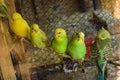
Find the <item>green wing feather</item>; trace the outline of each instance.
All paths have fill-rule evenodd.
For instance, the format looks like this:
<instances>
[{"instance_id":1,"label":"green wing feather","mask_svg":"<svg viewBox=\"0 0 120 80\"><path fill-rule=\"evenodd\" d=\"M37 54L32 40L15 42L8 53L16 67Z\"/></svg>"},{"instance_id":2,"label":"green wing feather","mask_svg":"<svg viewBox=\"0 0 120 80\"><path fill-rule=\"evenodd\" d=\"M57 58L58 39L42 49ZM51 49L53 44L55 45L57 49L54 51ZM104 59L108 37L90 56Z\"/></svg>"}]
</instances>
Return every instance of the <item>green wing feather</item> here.
<instances>
[{"instance_id":1,"label":"green wing feather","mask_svg":"<svg viewBox=\"0 0 120 80\"><path fill-rule=\"evenodd\" d=\"M0 16L2 17L6 17L7 15L7 8L4 4L0 3Z\"/></svg>"}]
</instances>

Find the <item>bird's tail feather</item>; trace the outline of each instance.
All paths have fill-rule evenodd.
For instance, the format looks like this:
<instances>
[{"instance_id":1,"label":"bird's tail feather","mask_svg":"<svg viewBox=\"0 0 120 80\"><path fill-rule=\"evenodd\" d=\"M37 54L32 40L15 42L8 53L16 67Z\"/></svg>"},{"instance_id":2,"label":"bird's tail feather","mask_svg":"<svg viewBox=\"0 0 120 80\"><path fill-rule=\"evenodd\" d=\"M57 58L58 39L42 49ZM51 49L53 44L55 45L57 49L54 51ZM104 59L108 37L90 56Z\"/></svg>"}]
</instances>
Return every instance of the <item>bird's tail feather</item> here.
<instances>
[{"instance_id":1,"label":"bird's tail feather","mask_svg":"<svg viewBox=\"0 0 120 80\"><path fill-rule=\"evenodd\" d=\"M104 71L103 71L99 73L99 80L104 80Z\"/></svg>"},{"instance_id":2,"label":"bird's tail feather","mask_svg":"<svg viewBox=\"0 0 120 80\"><path fill-rule=\"evenodd\" d=\"M106 60L102 66L99 66L100 71L99 74L99 80L104 80L105 76L105 70L107 63L107 62Z\"/></svg>"}]
</instances>

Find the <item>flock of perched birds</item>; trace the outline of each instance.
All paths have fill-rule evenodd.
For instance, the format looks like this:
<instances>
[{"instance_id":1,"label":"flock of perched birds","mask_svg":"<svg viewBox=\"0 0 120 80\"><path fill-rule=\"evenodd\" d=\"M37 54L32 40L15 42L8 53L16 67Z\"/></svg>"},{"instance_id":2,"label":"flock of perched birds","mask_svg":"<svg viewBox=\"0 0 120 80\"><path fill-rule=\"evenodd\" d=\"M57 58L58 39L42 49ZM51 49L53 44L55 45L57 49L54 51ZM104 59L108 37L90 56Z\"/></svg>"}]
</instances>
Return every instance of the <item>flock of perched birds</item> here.
<instances>
[{"instance_id":1,"label":"flock of perched birds","mask_svg":"<svg viewBox=\"0 0 120 80\"><path fill-rule=\"evenodd\" d=\"M85 34L82 32L77 32L74 34L72 36L71 40L68 40L67 34L65 29L59 27L54 30L54 35L53 39L51 43L51 45L54 50L60 57L61 61L63 60L63 56L64 58L66 51L69 54L73 61L77 61L76 60L80 63L81 68L85 67L84 66L84 62L86 55L86 46L84 40ZM30 27L26 20L22 17L20 13L14 12L11 17L12 18L10 23L10 27L12 31L15 35L20 37L22 38L26 38L31 42L33 46L39 48L43 48L47 47L48 42L49 38L48 40L47 36L43 30L41 30L39 25L37 24L32 24ZM111 36L108 30L102 28L98 31L97 35L97 39L92 43L91 48L91 59L93 59L97 62L99 70L99 80L104 80L105 69L106 63L107 65L107 60L111 51ZM6 6L3 1L5 0L0 0L0 10L3 12L0 16L4 17L4 15L2 14L6 13Z\"/></svg>"},{"instance_id":2,"label":"flock of perched birds","mask_svg":"<svg viewBox=\"0 0 120 80\"><path fill-rule=\"evenodd\" d=\"M74 61L78 61L82 69L83 67L84 69L84 62L86 55L86 46L84 40L85 34L82 32L77 32L74 34L72 36L71 40L68 40L67 34L65 29L59 27L54 30L54 35L53 39L51 43L51 45L54 50L60 57L61 61L62 61L65 54L67 52L73 60ZM44 31L40 29L39 25L37 24L32 24L30 27L28 24L19 13L15 12L12 16L12 20L10 24L11 29L14 34L20 37L29 39L33 46L39 48L43 48L47 47L47 45L48 39ZM95 59L97 62L100 72L100 80L104 80L105 67L107 63L107 60L109 56L111 49L111 36L108 30L102 28L98 31L97 35L97 39L92 43L91 50L91 59Z\"/></svg>"}]
</instances>

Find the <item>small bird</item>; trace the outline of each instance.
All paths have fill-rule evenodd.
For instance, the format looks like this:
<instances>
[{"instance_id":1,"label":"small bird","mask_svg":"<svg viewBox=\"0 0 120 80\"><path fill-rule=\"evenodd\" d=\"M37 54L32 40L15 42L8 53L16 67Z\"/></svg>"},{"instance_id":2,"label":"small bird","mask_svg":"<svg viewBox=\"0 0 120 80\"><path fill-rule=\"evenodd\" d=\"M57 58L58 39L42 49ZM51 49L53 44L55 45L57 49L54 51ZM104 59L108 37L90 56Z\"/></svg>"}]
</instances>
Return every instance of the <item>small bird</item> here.
<instances>
[{"instance_id":1,"label":"small bird","mask_svg":"<svg viewBox=\"0 0 120 80\"><path fill-rule=\"evenodd\" d=\"M104 76L106 64L107 64L107 60L109 59L111 50L111 36L109 32L110 31L108 31L103 28L99 30L97 36L98 37L96 41L94 42L93 43L91 47L91 59L95 59L98 65L99 71L100 72L99 75L99 80L104 80L105 76Z\"/></svg>"},{"instance_id":2,"label":"small bird","mask_svg":"<svg viewBox=\"0 0 120 80\"><path fill-rule=\"evenodd\" d=\"M62 62L63 59L62 56L63 58L65 51L66 53L68 43L68 39L66 31L62 28L58 28L56 29L55 29L54 33L54 37L52 41L52 45L53 49L57 52Z\"/></svg>"},{"instance_id":3,"label":"small bird","mask_svg":"<svg viewBox=\"0 0 120 80\"><path fill-rule=\"evenodd\" d=\"M5 0L0 0L0 17L6 17L7 15L7 7L5 3Z\"/></svg>"},{"instance_id":4,"label":"small bird","mask_svg":"<svg viewBox=\"0 0 120 80\"><path fill-rule=\"evenodd\" d=\"M31 41L34 47L42 48L46 47L47 41L48 40L46 34L40 29L38 24L33 24L31 27L31 33L30 31Z\"/></svg>"},{"instance_id":5,"label":"small bird","mask_svg":"<svg viewBox=\"0 0 120 80\"><path fill-rule=\"evenodd\" d=\"M14 12L12 15L10 22L10 27L12 31L16 36L20 38L20 43L23 53L25 53L24 44L23 45L23 40L26 40L23 38L26 38L30 40L30 28L26 20L23 19L20 13Z\"/></svg>"},{"instance_id":6,"label":"small bird","mask_svg":"<svg viewBox=\"0 0 120 80\"><path fill-rule=\"evenodd\" d=\"M16 12L12 14L12 20L10 24L11 25L11 29L17 36L26 38L30 39L30 28L27 22L27 21L22 18L21 14L20 14Z\"/></svg>"},{"instance_id":7,"label":"small bird","mask_svg":"<svg viewBox=\"0 0 120 80\"><path fill-rule=\"evenodd\" d=\"M79 32L75 34L74 33L71 40L68 44L68 46L67 50L69 54L73 59L78 61L82 69L84 67L83 64L84 59L86 55L86 46L84 42L84 36L85 36L83 32Z\"/></svg>"}]
</instances>

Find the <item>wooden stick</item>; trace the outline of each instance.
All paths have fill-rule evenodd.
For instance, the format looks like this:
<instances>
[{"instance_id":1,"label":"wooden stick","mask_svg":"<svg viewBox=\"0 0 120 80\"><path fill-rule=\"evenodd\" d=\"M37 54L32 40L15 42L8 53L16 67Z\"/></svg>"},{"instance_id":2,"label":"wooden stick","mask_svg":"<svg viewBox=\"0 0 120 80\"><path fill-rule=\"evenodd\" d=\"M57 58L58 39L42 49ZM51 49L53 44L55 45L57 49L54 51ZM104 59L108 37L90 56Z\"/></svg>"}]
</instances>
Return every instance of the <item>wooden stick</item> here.
<instances>
[{"instance_id":1,"label":"wooden stick","mask_svg":"<svg viewBox=\"0 0 120 80\"><path fill-rule=\"evenodd\" d=\"M4 23L2 21L0 18L0 33L1 31L0 36L0 66L2 75L4 80L16 80L15 71L13 66L12 61L9 50L9 44L7 40L7 36L6 38L7 34L6 33L8 32L6 26L2 24Z\"/></svg>"},{"instance_id":2,"label":"wooden stick","mask_svg":"<svg viewBox=\"0 0 120 80\"><path fill-rule=\"evenodd\" d=\"M20 73L21 77L22 80L31 80L30 77L29 68L31 67L30 64L25 61L24 58L21 58L26 56L23 54L26 54L21 51L22 46L21 46L19 41L17 41L16 40L15 45L12 51L16 51L17 52L13 54L18 57L15 58L19 57L19 59L17 59L18 63L18 66L16 71L18 72L16 73ZM10 23L11 21L11 16L15 11L16 13L16 10L14 0L8 0L9 5L8 3L7 7L8 7L9 18L8 19ZM21 62L21 60L22 60L22 61ZM19 69L19 70L18 71L18 69Z\"/></svg>"}]
</instances>

